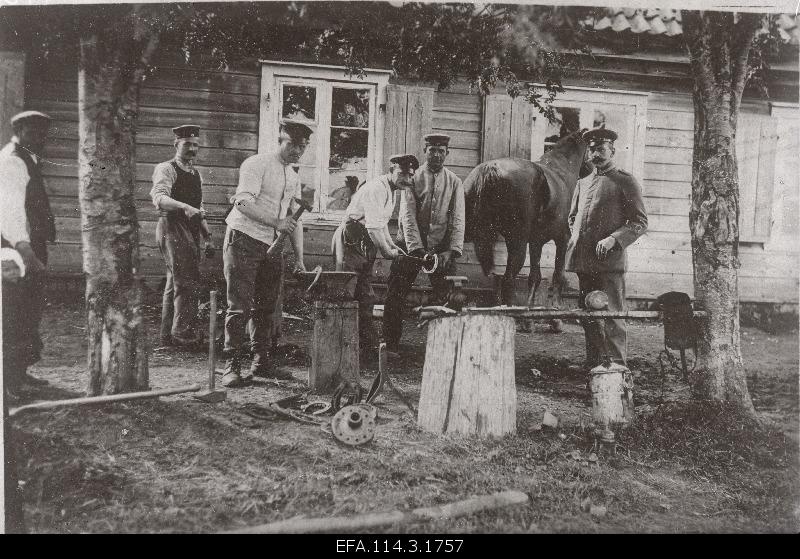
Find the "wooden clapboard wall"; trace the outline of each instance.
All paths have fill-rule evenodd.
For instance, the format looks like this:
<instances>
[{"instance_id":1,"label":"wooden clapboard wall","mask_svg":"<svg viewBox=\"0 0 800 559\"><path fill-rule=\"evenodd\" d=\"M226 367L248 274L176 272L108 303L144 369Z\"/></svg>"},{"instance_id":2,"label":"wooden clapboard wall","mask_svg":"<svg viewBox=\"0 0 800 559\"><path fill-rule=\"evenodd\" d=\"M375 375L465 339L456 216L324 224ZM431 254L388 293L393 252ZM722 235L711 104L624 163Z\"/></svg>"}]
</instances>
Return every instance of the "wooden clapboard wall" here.
<instances>
[{"instance_id":1,"label":"wooden clapboard wall","mask_svg":"<svg viewBox=\"0 0 800 559\"><path fill-rule=\"evenodd\" d=\"M163 264L154 240L156 211L148 198L154 164L173 157L171 126L192 122L203 128L203 148L198 161L205 182L204 195L216 246L221 244L227 200L236 187L239 163L256 151L259 107L260 69L255 67L224 72L194 70L181 67L161 68L145 82L142 91L138 133L136 199L141 228L142 272L155 282L163 276ZM784 131L777 135L765 104L744 104L740 136L750 156L739 157L753 179L743 186L742 195L753 199L752 212L744 215L743 243L741 247L740 292L742 300L796 304L798 287L797 146L798 129L780 121ZM688 214L690 193L693 114L690 95L651 93L648 102L646 146L642 182L650 219L650 231L630 250L629 297L651 298L671 289L693 292ZM445 132L452 137L447 166L463 179L482 160L501 156L530 157L531 109L523 101L501 96L490 97L485 111L480 96L464 92L437 92L430 88L391 85L388 89L384 155L409 151L422 157L422 137L429 132ZM26 108L44 110L55 118L46 156L45 172L59 231L50 266L54 273L82 273L77 174L77 75L57 68L29 68L24 95ZM307 264L331 267L330 247L331 225L307 225L306 242ZM490 280L482 275L471 246L467 245L461 267L473 286L490 287ZM541 265L546 278L552 273L554 246L545 247ZM205 275L222 278L220 254L204 266ZM386 280L390 266L380 258L376 266L377 281ZM504 245L498 244L496 254L500 272L506 260ZM770 158L782 163L781 177L771 176ZM567 276L573 287L577 287L573 274ZM758 156L752 156L756 138ZM419 284L428 284L421 274Z\"/></svg>"},{"instance_id":2,"label":"wooden clapboard wall","mask_svg":"<svg viewBox=\"0 0 800 559\"><path fill-rule=\"evenodd\" d=\"M256 153L260 79L258 67L243 71L207 72L175 67L161 67L143 83L137 134L137 168L135 194L140 230L141 272L154 284L164 275L164 266L155 239L157 212L149 197L154 165L174 157L172 126L190 123L200 125L202 147L198 159L198 167L204 179L203 195L215 244L220 248L224 231L223 217L238 179L238 167L245 158ZM78 199L77 160L78 138L77 74L54 68L32 70L26 85L26 108L45 111L55 118L46 148L44 170L58 231L57 241L51 249L49 267L53 273L80 273L82 269L80 214ZM221 276L221 256L219 252L214 260L203 263L204 273Z\"/></svg>"}]
</instances>

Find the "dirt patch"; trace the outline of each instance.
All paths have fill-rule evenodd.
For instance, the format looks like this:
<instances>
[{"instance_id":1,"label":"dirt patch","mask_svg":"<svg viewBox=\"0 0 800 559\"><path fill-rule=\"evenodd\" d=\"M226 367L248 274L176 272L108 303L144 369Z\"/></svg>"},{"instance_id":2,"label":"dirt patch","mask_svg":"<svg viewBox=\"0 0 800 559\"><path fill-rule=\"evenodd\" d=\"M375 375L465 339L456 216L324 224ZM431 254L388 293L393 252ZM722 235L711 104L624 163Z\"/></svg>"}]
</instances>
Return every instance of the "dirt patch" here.
<instances>
[{"instance_id":1,"label":"dirt patch","mask_svg":"<svg viewBox=\"0 0 800 559\"><path fill-rule=\"evenodd\" d=\"M798 342L796 332L778 335L745 329L741 338L751 392L763 424L745 424L723 409L700 410L687 403L688 393L678 370L658 354L663 350L663 332L658 324L640 323L630 326L629 350L636 383L637 425L621 436L617 455L595 448L588 422L590 407L583 368L584 342L581 328L567 323L563 334L552 334L544 323L517 337L518 435L497 440L440 437L420 430L406 406L388 389L378 399L377 435L372 443L354 449L337 443L325 428L284 419L256 420L241 411L248 404L264 405L291 395L307 395L307 348L312 324L301 306L288 309L299 320L288 320L276 364L293 374L294 381L258 380L245 388L228 391L228 401L210 406L183 394L155 401L31 414L15 420L14 435L20 457L20 489L25 505L27 529L34 532L214 532L298 517L315 517L406 510L513 488L528 493L531 504L454 519L384 528L391 532L796 532L798 528ZM51 381L51 386L27 393L29 399L73 398L84 391L85 333L82 307L60 303L46 308L44 359L32 372ZM207 371L206 354L159 350L151 354L151 387L162 388L204 381ZM400 361L391 365L394 384L414 402L419 397L426 333L408 321ZM540 426L545 409L561 417L557 432ZM157 332L157 308L147 308L148 331ZM376 371L364 369L361 383L368 387Z\"/></svg>"}]
</instances>

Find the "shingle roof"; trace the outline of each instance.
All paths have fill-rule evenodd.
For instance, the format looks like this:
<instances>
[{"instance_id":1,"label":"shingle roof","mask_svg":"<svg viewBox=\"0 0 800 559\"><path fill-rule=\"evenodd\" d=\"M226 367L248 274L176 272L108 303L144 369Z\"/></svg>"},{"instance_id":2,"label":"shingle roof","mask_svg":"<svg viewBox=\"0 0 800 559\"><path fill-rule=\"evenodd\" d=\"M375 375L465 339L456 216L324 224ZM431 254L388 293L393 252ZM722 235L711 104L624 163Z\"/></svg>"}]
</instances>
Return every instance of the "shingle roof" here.
<instances>
[{"instance_id":1,"label":"shingle roof","mask_svg":"<svg viewBox=\"0 0 800 559\"><path fill-rule=\"evenodd\" d=\"M582 23L587 27L596 31L604 31L642 33L653 35L664 35L672 37L683 33L681 10L664 9L606 8L604 12L595 17L589 16ZM794 45L800 45L800 31L795 16L790 14L781 14L776 18L777 30L784 42ZM761 32L768 32L765 26Z\"/></svg>"}]
</instances>

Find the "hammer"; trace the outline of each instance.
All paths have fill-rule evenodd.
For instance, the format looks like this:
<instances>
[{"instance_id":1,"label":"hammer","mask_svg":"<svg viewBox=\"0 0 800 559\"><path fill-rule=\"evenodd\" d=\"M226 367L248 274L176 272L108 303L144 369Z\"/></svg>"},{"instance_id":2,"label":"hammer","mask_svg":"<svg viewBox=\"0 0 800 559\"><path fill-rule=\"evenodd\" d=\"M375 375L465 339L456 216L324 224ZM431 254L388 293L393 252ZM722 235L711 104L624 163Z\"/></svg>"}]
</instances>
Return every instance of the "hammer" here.
<instances>
[{"instance_id":1,"label":"hammer","mask_svg":"<svg viewBox=\"0 0 800 559\"><path fill-rule=\"evenodd\" d=\"M275 252L279 252L282 248L284 241L290 234L286 232L281 232L273 244L268 248L267 253L268 256L272 256ZM305 211L311 211L312 207L308 203L301 199L297 198L292 198L299 206L292 216L293 220L298 220Z\"/></svg>"}]
</instances>

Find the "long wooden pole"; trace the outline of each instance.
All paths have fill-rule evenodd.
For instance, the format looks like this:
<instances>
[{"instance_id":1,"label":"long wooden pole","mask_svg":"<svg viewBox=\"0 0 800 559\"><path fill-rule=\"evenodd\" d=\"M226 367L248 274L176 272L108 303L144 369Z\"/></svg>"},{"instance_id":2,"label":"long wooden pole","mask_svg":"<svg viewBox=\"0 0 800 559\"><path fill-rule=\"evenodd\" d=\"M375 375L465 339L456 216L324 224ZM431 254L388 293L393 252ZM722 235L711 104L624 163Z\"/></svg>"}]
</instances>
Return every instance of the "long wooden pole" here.
<instances>
[{"instance_id":1,"label":"long wooden pole","mask_svg":"<svg viewBox=\"0 0 800 559\"><path fill-rule=\"evenodd\" d=\"M628 319L660 319L664 315L659 311L594 311L572 310L540 310L511 307L506 308L500 307L491 307L489 308L466 308L462 311L470 313L503 314L508 316L543 320L550 319L613 318ZM706 311L694 311L692 315L696 318L703 318L707 316Z\"/></svg>"},{"instance_id":2,"label":"long wooden pole","mask_svg":"<svg viewBox=\"0 0 800 559\"><path fill-rule=\"evenodd\" d=\"M518 491L510 490L492 494L474 497L438 506L418 508L409 512L395 511L360 515L349 517L315 518L297 518L225 532L232 534L258 534L338 532L348 533L363 529L393 524L454 518L486 510L528 503L528 495Z\"/></svg>"},{"instance_id":3,"label":"long wooden pole","mask_svg":"<svg viewBox=\"0 0 800 559\"><path fill-rule=\"evenodd\" d=\"M13 417L24 412L85 405L101 404L146 399L189 392L196 392L201 390L203 386L195 384L176 388L155 390L113 395L108 395L60 400L39 402L25 405L15 408L9 409L9 417Z\"/></svg>"},{"instance_id":4,"label":"long wooden pole","mask_svg":"<svg viewBox=\"0 0 800 559\"><path fill-rule=\"evenodd\" d=\"M216 358L215 354L216 332L217 298L217 291L210 291L210 305L209 310L210 314L209 323L209 390L212 393L215 389L215 378Z\"/></svg>"}]
</instances>

